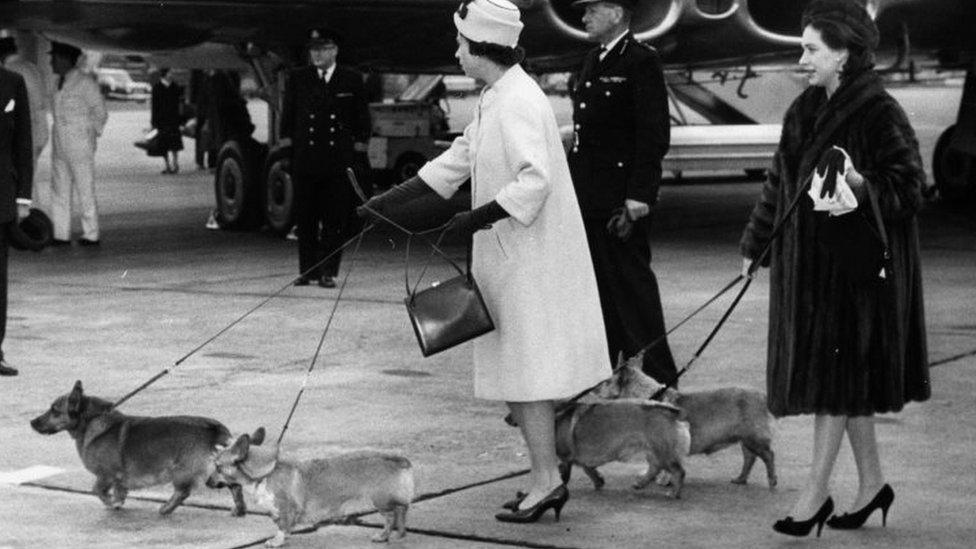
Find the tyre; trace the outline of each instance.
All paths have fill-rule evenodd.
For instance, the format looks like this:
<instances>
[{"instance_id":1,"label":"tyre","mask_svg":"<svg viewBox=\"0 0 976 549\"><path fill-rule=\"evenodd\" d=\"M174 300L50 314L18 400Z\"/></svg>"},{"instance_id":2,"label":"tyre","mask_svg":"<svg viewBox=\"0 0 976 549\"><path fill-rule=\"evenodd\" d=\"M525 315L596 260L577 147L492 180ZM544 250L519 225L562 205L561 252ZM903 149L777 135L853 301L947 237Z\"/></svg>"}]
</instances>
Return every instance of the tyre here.
<instances>
[{"instance_id":1,"label":"tyre","mask_svg":"<svg viewBox=\"0 0 976 549\"><path fill-rule=\"evenodd\" d=\"M288 233L294 222L294 216L295 190L290 171L290 164L289 151L285 150L272 153L267 162L268 167L265 171L265 216L269 229L276 235L283 236Z\"/></svg>"},{"instance_id":2,"label":"tyre","mask_svg":"<svg viewBox=\"0 0 976 549\"><path fill-rule=\"evenodd\" d=\"M976 198L976 157L954 150L950 146L956 128L954 124L946 129L938 139L933 156L933 173L936 186L943 200L948 201L964 201Z\"/></svg>"},{"instance_id":3,"label":"tyre","mask_svg":"<svg viewBox=\"0 0 976 549\"><path fill-rule=\"evenodd\" d=\"M392 174L393 184L398 184L416 175L419 170L427 161L426 157L419 153L415 152L405 152L399 156L394 165Z\"/></svg>"},{"instance_id":4,"label":"tyre","mask_svg":"<svg viewBox=\"0 0 976 549\"><path fill-rule=\"evenodd\" d=\"M214 184L218 223L223 230L243 230L255 228L261 220L261 202L263 197L258 184L257 172L254 168L255 163L254 155L259 154L257 144L245 144L235 141L227 141L221 148L217 156L217 161Z\"/></svg>"}]
</instances>

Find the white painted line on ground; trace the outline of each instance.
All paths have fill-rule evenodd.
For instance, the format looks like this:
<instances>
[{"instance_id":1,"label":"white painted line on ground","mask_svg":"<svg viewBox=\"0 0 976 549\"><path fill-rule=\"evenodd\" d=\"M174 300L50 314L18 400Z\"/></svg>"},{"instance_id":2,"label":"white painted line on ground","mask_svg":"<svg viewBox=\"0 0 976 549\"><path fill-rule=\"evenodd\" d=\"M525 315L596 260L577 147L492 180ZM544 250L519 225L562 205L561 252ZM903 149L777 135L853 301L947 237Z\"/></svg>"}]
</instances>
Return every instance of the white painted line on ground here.
<instances>
[{"instance_id":1,"label":"white painted line on ground","mask_svg":"<svg viewBox=\"0 0 976 549\"><path fill-rule=\"evenodd\" d=\"M15 471L0 471L0 484L21 484L42 479L48 477L64 472L64 469L43 465L36 465Z\"/></svg>"}]
</instances>

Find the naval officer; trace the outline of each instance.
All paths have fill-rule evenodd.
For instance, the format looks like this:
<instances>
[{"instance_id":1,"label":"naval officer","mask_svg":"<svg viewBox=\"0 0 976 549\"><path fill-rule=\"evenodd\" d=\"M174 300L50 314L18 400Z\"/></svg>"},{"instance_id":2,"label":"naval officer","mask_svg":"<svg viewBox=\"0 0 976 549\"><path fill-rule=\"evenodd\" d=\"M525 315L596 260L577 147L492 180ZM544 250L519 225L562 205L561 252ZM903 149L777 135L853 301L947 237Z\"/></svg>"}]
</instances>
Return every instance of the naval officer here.
<instances>
[{"instance_id":1,"label":"naval officer","mask_svg":"<svg viewBox=\"0 0 976 549\"><path fill-rule=\"evenodd\" d=\"M569 156L569 164L582 213L596 275L611 358L615 359L619 351L629 357L656 340L663 338L645 354L644 371L663 383L675 379L676 368L666 339L661 302L656 278L650 267L651 254L648 239L648 216L656 201L662 172L661 161L669 147L670 131L668 100L661 63L655 50L637 41L629 29L636 0L577 0L574 5L586 9L582 19L589 37L601 45L588 53L577 76L572 94L574 110L574 140Z\"/></svg>"},{"instance_id":2,"label":"naval officer","mask_svg":"<svg viewBox=\"0 0 976 549\"><path fill-rule=\"evenodd\" d=\"M292 140L292 173L295 184L295 198L300 274L294 285L307 285L314 280L322 287L334 288L342 253L337 251L359 223L354 211L359 202L345 176L346 167L361 167L371 130L371 123L362 75L352 69L336 64L338 49L337 37L326 29L314 29L309 32L307 44L311 65L292 72L286 83L281 123L281 136Z\"/></svg>"}]
</instances>

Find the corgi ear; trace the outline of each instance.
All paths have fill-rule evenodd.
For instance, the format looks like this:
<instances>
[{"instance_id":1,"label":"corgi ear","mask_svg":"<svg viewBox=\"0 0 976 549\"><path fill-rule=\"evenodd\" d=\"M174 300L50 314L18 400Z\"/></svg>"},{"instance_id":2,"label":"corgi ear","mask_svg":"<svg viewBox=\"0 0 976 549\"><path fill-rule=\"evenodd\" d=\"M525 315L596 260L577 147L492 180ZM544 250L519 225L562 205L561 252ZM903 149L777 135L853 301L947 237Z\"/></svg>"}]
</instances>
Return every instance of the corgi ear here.
<instances>
[{"instance_id":1,"label":"corgi ear","mask_svg":"<svg viewBox=\"0 0 976 549\"><path fill-rule=\"evenodd\" d=\"M627 365L632 368L642 370L646 353L646 349L643 349L630 359L629 358Z\"/></svg>"},{"instance_id":2,"label":"corgi ear","mask_svg":"<svg viewBox=\"0 0 976 549\"><path fill-rule=\"evenodd\" d=\"M265 438L266 434L265 428L262 426L257 428L254 433L250 437L250 444L256 445L258 446L262 444Z\"/></svg>"},{"instance_id":3,"label":"corgi ear","mask_svg":"<svg viewBox=\"0 0 976 549\"><path fill-rule=\"evenodd\" d=\"M67 406L69 412L78 412L80 409L82 404L83 394L82 382L78 379L68 397Z\"/></svg>"},{"instance_id":4,"label":"corgi ear","mask_svg":"<svg viewBox=\"0 0 976 549\"><path fill-rule=\"evenodd\" d=\"M241 461L247 458L249 451L250 443L250 439L249 435L246 434L239 436L230 449L230 454L234 459L235 462Z\"/></svg>"}]
</instances>

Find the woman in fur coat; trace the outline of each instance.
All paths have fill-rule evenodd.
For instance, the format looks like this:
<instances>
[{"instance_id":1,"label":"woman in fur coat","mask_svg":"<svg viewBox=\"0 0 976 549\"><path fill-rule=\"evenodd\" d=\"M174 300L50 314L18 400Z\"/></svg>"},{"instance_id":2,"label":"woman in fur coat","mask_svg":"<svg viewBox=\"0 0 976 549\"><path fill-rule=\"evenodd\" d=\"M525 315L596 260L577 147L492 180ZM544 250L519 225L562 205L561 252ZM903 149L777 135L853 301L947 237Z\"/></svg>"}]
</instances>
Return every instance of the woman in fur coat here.
<instances>
[{"instance_id":1,"label":"woman in fur coat","mask_svg":"<svg viewBox=\"0 0 976 549\"><path fill-rule=\"evenodd\" d=\"M837 216L813 208L805 195L769 250L770 302L767 371L769 408L774 416L814 414L814 454L809 479L787 518L776 523L773 529L789 535L807 535L816 524L818 535L823 524L840 529L859 528L875 509L881 509L884 521L895 492L883 481L872 414L900 411L906 402L928 400L930 393L916 214L920 206L924 175L915 135L901 107L885 90L873 67L873 50L878 42L878 30L864 8L853 0L817 0L804 11L801 66L812 85L797 98L785 116L780 144L770 174L741 240L745 273L759 257L774 228L816 168L830 180L825 164L834 164L838 194L846 182L858 203L855 211ZM840 221L862 234L840 233L849 243L877 232L871 194L876 198L889 243L890 259L866 278L854 276L852 262L824 238ZM834 504L827 491L830 475L845 431L854 453L859 479L858 493L847 514L830 518ZM850 156L847 160L833 147L840 147Z\"/></svg>"}]
</instances>

